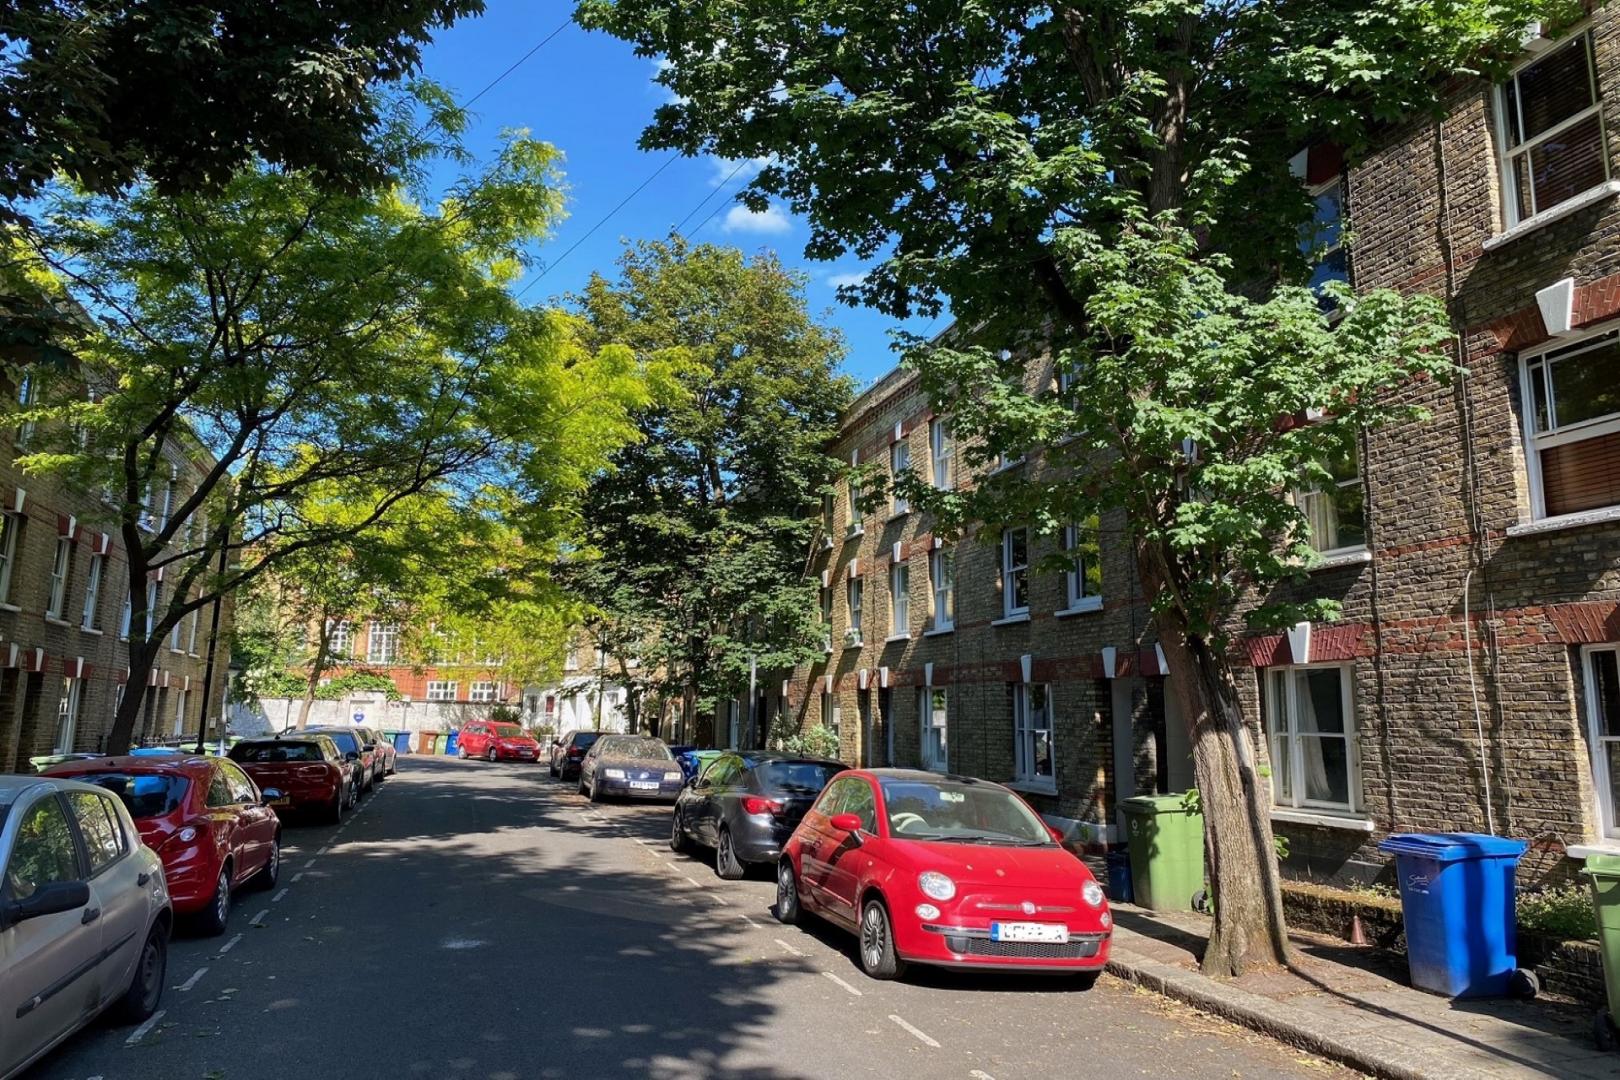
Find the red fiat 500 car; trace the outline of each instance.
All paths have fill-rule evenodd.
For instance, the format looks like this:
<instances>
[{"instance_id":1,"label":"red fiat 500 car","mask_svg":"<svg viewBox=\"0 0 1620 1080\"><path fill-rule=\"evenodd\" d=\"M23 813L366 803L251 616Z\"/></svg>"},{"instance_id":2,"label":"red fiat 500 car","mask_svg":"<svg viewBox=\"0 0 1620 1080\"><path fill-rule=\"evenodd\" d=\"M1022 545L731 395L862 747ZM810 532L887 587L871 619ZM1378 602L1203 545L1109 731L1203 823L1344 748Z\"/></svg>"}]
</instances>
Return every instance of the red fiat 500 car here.
<instances>
[{"instance_id":1,"label":"red fiat 500 car","mask_svg":"<svg viewBox=\"0 0 1620 1080\"><path fill-rule=\"evenodd\" d=\"M147 757L124 756L65 763L48 770L47 774L99 785L119 796L130 812L145 844L157 851L162 861L175 912L195 916L202 931L216 936L226 928L232 890L250 882L262 888L275 887L281 862L281 829L277 817L266 801L281 798L281 792L270 788L261 793L251 778L234 762L220 758L195 756Z\"/></svg>"},{"instance_id":2,"label":"red fiat 500 car","mask_svg":"<svg viewBox=\"0 0 1620 1080\"><path fill-rule=\"evenodd\" d=\"M810 911L859 936L859 961L868 975L881 979L899 977L908 963L959 967L1071 972L1088 987L1106 965L1112 921L1104 893L1084 864L1056 842L1055 834L1021 798L999 784L914 770L845 771L829 783L790 839L778 864L776 918L791 924Z\"/></svg>"},{"instance_id":3,"label":"red fiat 500 car","mask_svg":"<svg viewBox=\"0 0 1620 1080\"><path fill-rule=\"evenodd\" d=\"M538 761L540 757L540 745L517 724L491 721L476 721L464 725L460 733L458 755L463 758L481 757L491 762L502 760Z\"/></svg>"},{"instance_id":4,"label":"red fiat 500 car","mask_svg":"<svg viewBox=\"0 0 1620 1080\"><path fill-rule=\"evenodd\" d=\"M264 790L279 790L280 797L269 802L278 814L287 811L312 811L334 824L341 823L344 811L356 804L359 794L350 765L331 737L316 733L299 738L290 736L245 740L231 747L228 755Z\"/></svg>"}]
</instances>

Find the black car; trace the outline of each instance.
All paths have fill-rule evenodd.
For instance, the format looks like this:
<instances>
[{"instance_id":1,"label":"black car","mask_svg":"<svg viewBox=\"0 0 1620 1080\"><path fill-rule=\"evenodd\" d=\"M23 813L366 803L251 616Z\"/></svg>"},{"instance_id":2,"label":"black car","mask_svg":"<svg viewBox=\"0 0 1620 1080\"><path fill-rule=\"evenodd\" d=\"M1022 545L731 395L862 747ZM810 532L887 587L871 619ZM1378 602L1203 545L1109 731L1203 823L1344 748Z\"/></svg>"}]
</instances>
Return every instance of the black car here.
<instances>
[{"instance_id":1,"label":"black car","mask_svg":"<svg viewBox=\"0 0 1620 1080\"><path fill-rule=\"evenodd\" d=\"M552 742L550 753L549 775L566 780L578 777L583 759L588 751L600 737L602 733L595 731L570 731Z\"/></svg>"},{"instance_id":2,"label":"black car","mask_svg":"<svg viewBox=\"0 0 1620 1080\"><path fill-rule=\"evenodd\" d=\"M673 812L670 845L676 852L686 850L693 840L716 849L716 870L723 879L743 878L749 863L774 863L799 822L829 780L848 767L837 761L764 752L728 752L715 760L681 790Z\"/></svg>"},{"instance_id":3,"label":"black car","mask_svg":"<svg viewBox=\"0 0 1620 1080\"><path fill-rule=\"evenodd\" d=\"M353 768L352 782L357 793L363 793L371 789L376 778L379 761L374 747L369 747L360 733L352 727L334 726L312 726L300 732L286 731L282 735L319 733L329 736Z\"/></svg>"},{"instance_id":4,"label":"black car","mask_svg":"<svg viewBox=\"0 0 1620 1080\"><path fill-rule=\"evenodd\" d=\"M683 773L663 740L646 736L618 734L604 734L594 743L581 762L579 770L579 791L595 802L606 796L674 800L681 790Z\"/></svg>"}]
</instances>

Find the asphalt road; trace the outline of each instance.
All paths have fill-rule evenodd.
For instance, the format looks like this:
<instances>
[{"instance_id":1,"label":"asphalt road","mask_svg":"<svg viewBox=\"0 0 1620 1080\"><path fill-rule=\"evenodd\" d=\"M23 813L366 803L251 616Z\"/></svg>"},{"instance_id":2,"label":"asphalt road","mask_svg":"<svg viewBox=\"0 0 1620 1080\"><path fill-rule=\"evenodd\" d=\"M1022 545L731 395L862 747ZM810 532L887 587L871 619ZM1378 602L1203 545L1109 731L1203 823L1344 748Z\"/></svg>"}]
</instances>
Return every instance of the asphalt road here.
<instances>
[{"instance_id":1,"label":"asphalt road","mask_svg":"<svg viewBox=\"0 0 1620 1080\"><path fill-rule=\"evenodd\" d=\"M29 1078L177 1080L598 1078L765 1080L866 1077L989 1080L1038 1077L1341 1078L1342 1070L1105 978L1088 993L1052 981L923 971L899 983L874 983L857 968L850 941L828 927L795 930L771 919L774 886L767 871L737 883L721 882L709 863L667 851L667 807L590 804L537 767L411 757L343 826L289 826L281 890L238 895L226 935L208 940L180 932L173 945L162 1015L140 1029L93 1025L35 1068Z\"/></svg>"}]
</instances>

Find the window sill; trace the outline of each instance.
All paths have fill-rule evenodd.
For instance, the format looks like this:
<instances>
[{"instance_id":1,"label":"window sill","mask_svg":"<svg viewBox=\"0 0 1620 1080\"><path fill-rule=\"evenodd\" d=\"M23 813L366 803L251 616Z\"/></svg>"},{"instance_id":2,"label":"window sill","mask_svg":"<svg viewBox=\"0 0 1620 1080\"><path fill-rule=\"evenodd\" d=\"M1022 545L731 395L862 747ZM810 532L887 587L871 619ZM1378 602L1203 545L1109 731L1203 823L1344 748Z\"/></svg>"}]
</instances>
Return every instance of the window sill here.
<instances>
[{"instance_id":1,"label":"window sill","mask_svg":"<svg viewBox=\"0 0 1620 1080\"><path fill-rule=\"evenodd\" d=\"M845 541L856 539L864 535L864 527L859 527L851 530L846 530L845 537Z\"/></svg>"},{"instance_id":2,"label":"window sill","mask_svg":"<svg viewBox=\"0 0 1620 1080\"><path fill-rule=\"evenodd\" d=\"M1020 780L1008 782L1003 786L1021 793L1056 797L1057 789L1055 782L1050 783L1039 781Z\"/></svg>"},{"instance_id":3,"label":"window sill","mask_svg":"<svg viewBox=\"0 0 1620 1080\"><path fill-rule=\"evenodd\" d=\"M1028 623L1032 620L1030 613L1026 611L995 620L990 623L991 626L996 627Z\"/></svg>"},{"instance_id":4,"label":"window sill","mask_svg":"<svg viewBox=\"0 0 1620 1080\"><path fill-rule=\"evenodd\" d=\"M853 642L846 642L843 647L845 651L858 650L864 647L864 641L855 641Z\"/></svg>"},{"instance_id":5,"label":"window sill","mask_svg":"<svg viewBox=\"0 0 1620 1080\"><path fill-rule=\"evenodd\" d=\"M181 656L185 655L183 649L172 647L170 647L168 651L173 655Z\"/></svg>"},{"instance_id":6,"label":"window sill","mask_svg":"<svg viewBox=\"0 0 1620 1080\"><path fill-rule=\"evenodd\" d=\"M922 636L926 638L946 635L954 633L955 628L954 625L945 626L925 631Z\"/></svg>"},{"instance_id":7,"label":"window sill","mask_svg":"<svg viewBox=\"0 0 1620 1080\"><path fill-rule=\"evenodd\" d=\"M3 611L15 613L19 613L23 610L18 606L8 603L0 603L0 611Z\"/></svg>"},{"instance_id":8,"label":"window sill","mask_svg":"<svg viewBox=\"0 0 1620 1080\"><path fill-rule=\"evenodd\" d=\"M886 523L892 523L906 518L910 512L909 508L893 511L886 520Z\"/></svg>"},{"instance_id":9,"label":"window sill","mask_svg":"<svg viewBox=\"0 0 1620 1080\"><path fill-rule=\"evenodd\" d=\"M1099 597L1088 597L1082 599L1066 608L1057 611L1053 614L1058 618L1064 618L1076 615L1101 611L1103 607L1103 599Z\"/></svg>"},{"instance_id":10,"label":"window sill","mask_svg":"<svg viewBox=\"0 0 1620 1080\"><path fill-rule=\"evenodd\" d=\"M1566 856L1573 859L1585 859L1592 856L1620 856L1620 844L1610 843L1595 843L1593 844L1579 844L1566 846L1565 851Z\"/></svg>"},{"instance_id":11,"label":"window sill","mask_svg":"<svg viewBox=\"0 0 1620 1080\"><path fill-rule=\"evenodd\" d=\"M1309 573L1356 565L1364 565L1372 562L1372 554L1369 549L1363 547L1322 554L1319 562L1307 568Z\"/></svg>"},{"instance_id":12,"label":"window sill","mask_svg":"<svg viewBox=\"0 0 1620 1080\"><path fill-rule=\"evenodd\" d=\"M900 634L892 635L884 639L884 644L887 644L912 640L910 633L902 633Z\"/></svg>"},{"instance_id":13,"label":"window sill","mask_svg":"<svg viewBox=\"0 0 1620 1080\"><path fill-rule=\"evenodd\" d=\"M100 629L92 627L81 626L77 629L82 633L98 636L102 636L105 632Z\"/></svg>"},{"instance_id":14,"label":"window sill","mask_svg":"<svg viewBox=\"0 0 1620 1080\"><path fill-rule=\"evenodd\" d=\"M1512 537L1560 531L1605 523L1620 522L1620 505L1594 510L1556 516L1510 526L1507 530L1507 536Z\"/></svg>"},{"instance_id":15,"label":"window sill","mask_svg":"<svg viewBox=\"0 0 1620 1080\"><path fill-rule=\"evenodd\" d=\"M1006 462L996 467L984 475L991 477L1020 468L1025 464L1026 460L1023 456L1019 458Z\"/></svg>"},{"instance_id":16,"label":"window sill","mask_svg":"<svg viewBox=\"0 0 1620 1080\"><path fill-rule=\"evenodd\" d=\"M1620 194L1620 181L1609 180L1586 191L1558 205L1533 216L1484 241L1482 246L1485 251L1492 251L1542 227L1591 206Z\"/></svg>"},{"instance_id":17,"label":"window sill","mask_svg":"<svg viewBox=\"0 0 1620 1080\"><path fill-rule=\"evenodd\" d=\"M1272 820L1293 824L1310 825L1369 833L1374 831L1375 825L1371 818L1361 815L1328 811L1287 807L1273 807L1271 814Z\"/></svg>"},{"instance_id":18,"label":"window sill","mask_svg":"<svg viewBox=\"0 0 1620 1080\"><path fill-rule=\"evenodd\" d=\"M46 614L43 617L44 622L51 625L63 627L70 627L72 624L58 616Z\"/></svg>"}]
</instances>

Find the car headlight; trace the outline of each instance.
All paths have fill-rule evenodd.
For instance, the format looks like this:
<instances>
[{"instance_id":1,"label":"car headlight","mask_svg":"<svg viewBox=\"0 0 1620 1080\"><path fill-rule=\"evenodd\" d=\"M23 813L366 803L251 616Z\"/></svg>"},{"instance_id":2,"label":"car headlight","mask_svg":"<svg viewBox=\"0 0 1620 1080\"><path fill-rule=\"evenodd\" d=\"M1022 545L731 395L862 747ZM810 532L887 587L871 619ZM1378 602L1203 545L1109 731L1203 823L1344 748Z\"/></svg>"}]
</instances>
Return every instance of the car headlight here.
<instances>
[{"instance_id":1,"label":"car headlight","mask_svg":"<svg viewBox=\"0 0 1620 1080\"><path fill-rule=\"evenodd\" d=\"M682 777L682 773L678 771L671 771L664 774L664 780L667 782L679 781Z\"/></svg>"},{"instance_id":2,"label":"car headlight","mask_svg":"<svg viewBox=\"0 0 1620 1080\"><path fill-rule=\"evenodd\" d=\"M602 771L605 777L617 779L622 779L626 776L622 769L610 768L604 768Z\"/></svg>"},{"instance_id":3,"label":"car headlight","mask_svg":"<svg viewBox=\"0 0 1620 1080\"><path fill-rule=\"evenodd\" d=\"M937 871L926 871L918 876L918 885L922 892L932 899L940 901L950 901L956 894L956 887L954 881L946 875Z\"/></svg>"},{"instance_id":4,"label":"car headlight","mask_svg":"<svg viewBox=\"0 0 1620 1080\"><path fill-rule=\"evenodd\" d=\"M1096 881L1089 881L1082 887L1082 897L1089 906L1096 908L1104 906L1106 899L1104 891Z\"/></svg>"}]
</instances>

